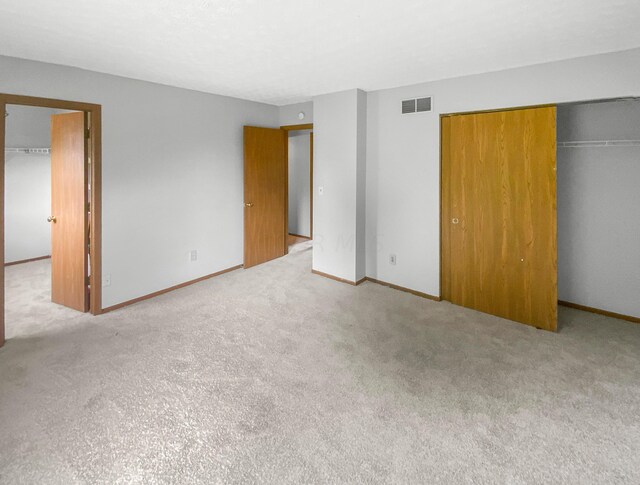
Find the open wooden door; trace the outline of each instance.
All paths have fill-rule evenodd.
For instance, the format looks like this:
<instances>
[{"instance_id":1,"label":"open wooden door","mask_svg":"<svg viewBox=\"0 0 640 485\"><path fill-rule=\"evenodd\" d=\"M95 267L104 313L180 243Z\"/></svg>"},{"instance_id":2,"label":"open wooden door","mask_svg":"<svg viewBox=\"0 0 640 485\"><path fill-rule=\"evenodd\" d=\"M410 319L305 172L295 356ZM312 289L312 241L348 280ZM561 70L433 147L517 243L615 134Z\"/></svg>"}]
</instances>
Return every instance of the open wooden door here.
<instances>
[{"instance_id":1,"label":"open wooden door","mask_svg":"<svg viewBox=\"0 0 640 485\"><path fill-rule=\"evenodd\" d=\"M443 261L442 296L453 303L540 328L555 331L557 326L556 110L554 106L496 112L456 115L444 118L442 124L442 174L443 180L442 245Z\"/></svg>"},{"instance_id":2,"label":"open wooden door","mask_svg":"<svg viewBox=\"0 0 640 485\"><path fill-rule=\"evenodd\" d=\"M285 255L287 251L287 138L285 130L244 126L244 133L244 267L248 268Z\"/></svg>"},{"instance_id":3,"label":"open wooden door","mask_svg":"<svg viewBox=\"0 0 640 485\"><path fill-rule=\"evenodd\" d=\"M87 115L82 111L51 116L51 216L49 220L51 224L52 256L51 266L52 274L52 302L86 313L89 307L88 278L88 245L89 241L88 224L88 182Z\"/></svg>"}]
</instances>

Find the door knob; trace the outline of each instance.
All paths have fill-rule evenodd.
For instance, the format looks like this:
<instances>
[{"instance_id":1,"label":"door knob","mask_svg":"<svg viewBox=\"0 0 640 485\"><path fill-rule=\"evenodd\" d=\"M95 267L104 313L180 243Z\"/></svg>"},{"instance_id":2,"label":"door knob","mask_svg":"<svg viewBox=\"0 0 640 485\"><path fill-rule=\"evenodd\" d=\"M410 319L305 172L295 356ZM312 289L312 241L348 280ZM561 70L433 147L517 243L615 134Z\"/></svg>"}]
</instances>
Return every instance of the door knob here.
<instances>
[{"instance_id":1,"label":"door knob","mask_svg":"<svg viewBox=\"0 0 640 485\"><path fill-rule=\"evenodd\" d=\"M245 207L252 207L253 205L253 203L245 203Z\"/></svg>"},{"instance_id":2,"label":"door knob","mask_svg":"<svg viewBox=\"0 0 640 485\"><path fill-rule=\"evenodd\" d=\"M47 221L51 223L51 222L55 223L56 221L56 217L54 216L49 216L47 219Z\"/></svg>"},{"instance_id":3,"label":"door knob","mask_svg":"<svg viewBox=\"0 0 640 485\"><path fill-rule=\"evenodd\" d=\"M453 224L457 224L459 223L459 219L457 218L453 218L452 221Z\"/></svg>"}]
</instances>

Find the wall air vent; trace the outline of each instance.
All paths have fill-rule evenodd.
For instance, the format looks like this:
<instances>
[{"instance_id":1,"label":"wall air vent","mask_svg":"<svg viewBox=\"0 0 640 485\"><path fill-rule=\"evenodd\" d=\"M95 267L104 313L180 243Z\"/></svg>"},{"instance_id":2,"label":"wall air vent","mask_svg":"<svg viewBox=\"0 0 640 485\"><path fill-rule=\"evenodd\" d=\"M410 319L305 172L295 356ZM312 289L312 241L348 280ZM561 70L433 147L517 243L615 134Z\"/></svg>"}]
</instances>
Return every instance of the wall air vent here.
<instances>
[{"instance_id":1,"label":"wall air vent","mask_svg":"<svg viewBox=\"0 0 640 485\"><path fill-rule=\"evenodd\" d=\"M430 97L425 97L416 99L404 100L402 102L402 114L416 113L423 112L428 112L432 111L432 97L428 96Z\"/></svg>"},{"instance_id":2,"label":"wall air vent","mask_svg":"<svg viewBox=\"0 0 640 485\"><path fill-rule=\"evenodd\" d=\"M417 112L427 112L431 111L432 103L432 98L430 97L423 97L425 98L420 98L416 100L417 104Z\"/></svg>"},{"instance_id":3,"label":"wall air vent","mask_svg":"<svg viewBox=\"0 0 640 485\"><path fill-rule=\"evenodd\" d=\"M416 102L415 98L410 100L406 100L402 101L402 114L415 113L416 111Z\"/></svg>"}]
</instances>

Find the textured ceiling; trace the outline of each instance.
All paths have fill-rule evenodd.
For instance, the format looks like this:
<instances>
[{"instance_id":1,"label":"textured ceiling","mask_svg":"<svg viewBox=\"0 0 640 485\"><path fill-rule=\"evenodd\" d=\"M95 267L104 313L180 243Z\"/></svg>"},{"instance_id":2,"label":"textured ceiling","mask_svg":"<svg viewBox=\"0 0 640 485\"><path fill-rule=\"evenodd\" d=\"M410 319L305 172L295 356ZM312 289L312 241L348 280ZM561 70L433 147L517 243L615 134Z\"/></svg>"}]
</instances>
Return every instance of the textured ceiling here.
<instances>
[{"instance_id":1,"label":"textured ceiling","mask_svg":"<svg viewBox=\"0 0 640 485\"><path fill-rule=\"evenodd\" d=\"M640 0L629 0L203 0L0 0L0 54L67 65L123 76L280 105L309 99L313 95L353 88L372 90L630 48L640 47Z\"/></svg>"}]
</instances>

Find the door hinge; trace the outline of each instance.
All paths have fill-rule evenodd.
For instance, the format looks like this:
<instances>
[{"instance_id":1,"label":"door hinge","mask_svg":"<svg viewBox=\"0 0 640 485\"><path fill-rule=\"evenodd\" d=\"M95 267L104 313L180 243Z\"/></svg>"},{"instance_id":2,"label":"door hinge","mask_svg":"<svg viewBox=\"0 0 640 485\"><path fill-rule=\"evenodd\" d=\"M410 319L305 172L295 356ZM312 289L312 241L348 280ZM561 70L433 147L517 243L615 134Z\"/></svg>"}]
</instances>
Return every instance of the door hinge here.
<instances>
[{"instance_id":1,"label":"door hinge","mask_svg":"<svg viewBox=\"0 0 640 485\"><path fill-rule=\"evenodd\" d=\"M89 128L87 128L85 132L85 135L86 139L90 139L90 136L91 132Z\"/></svg>"}]
</instances>

